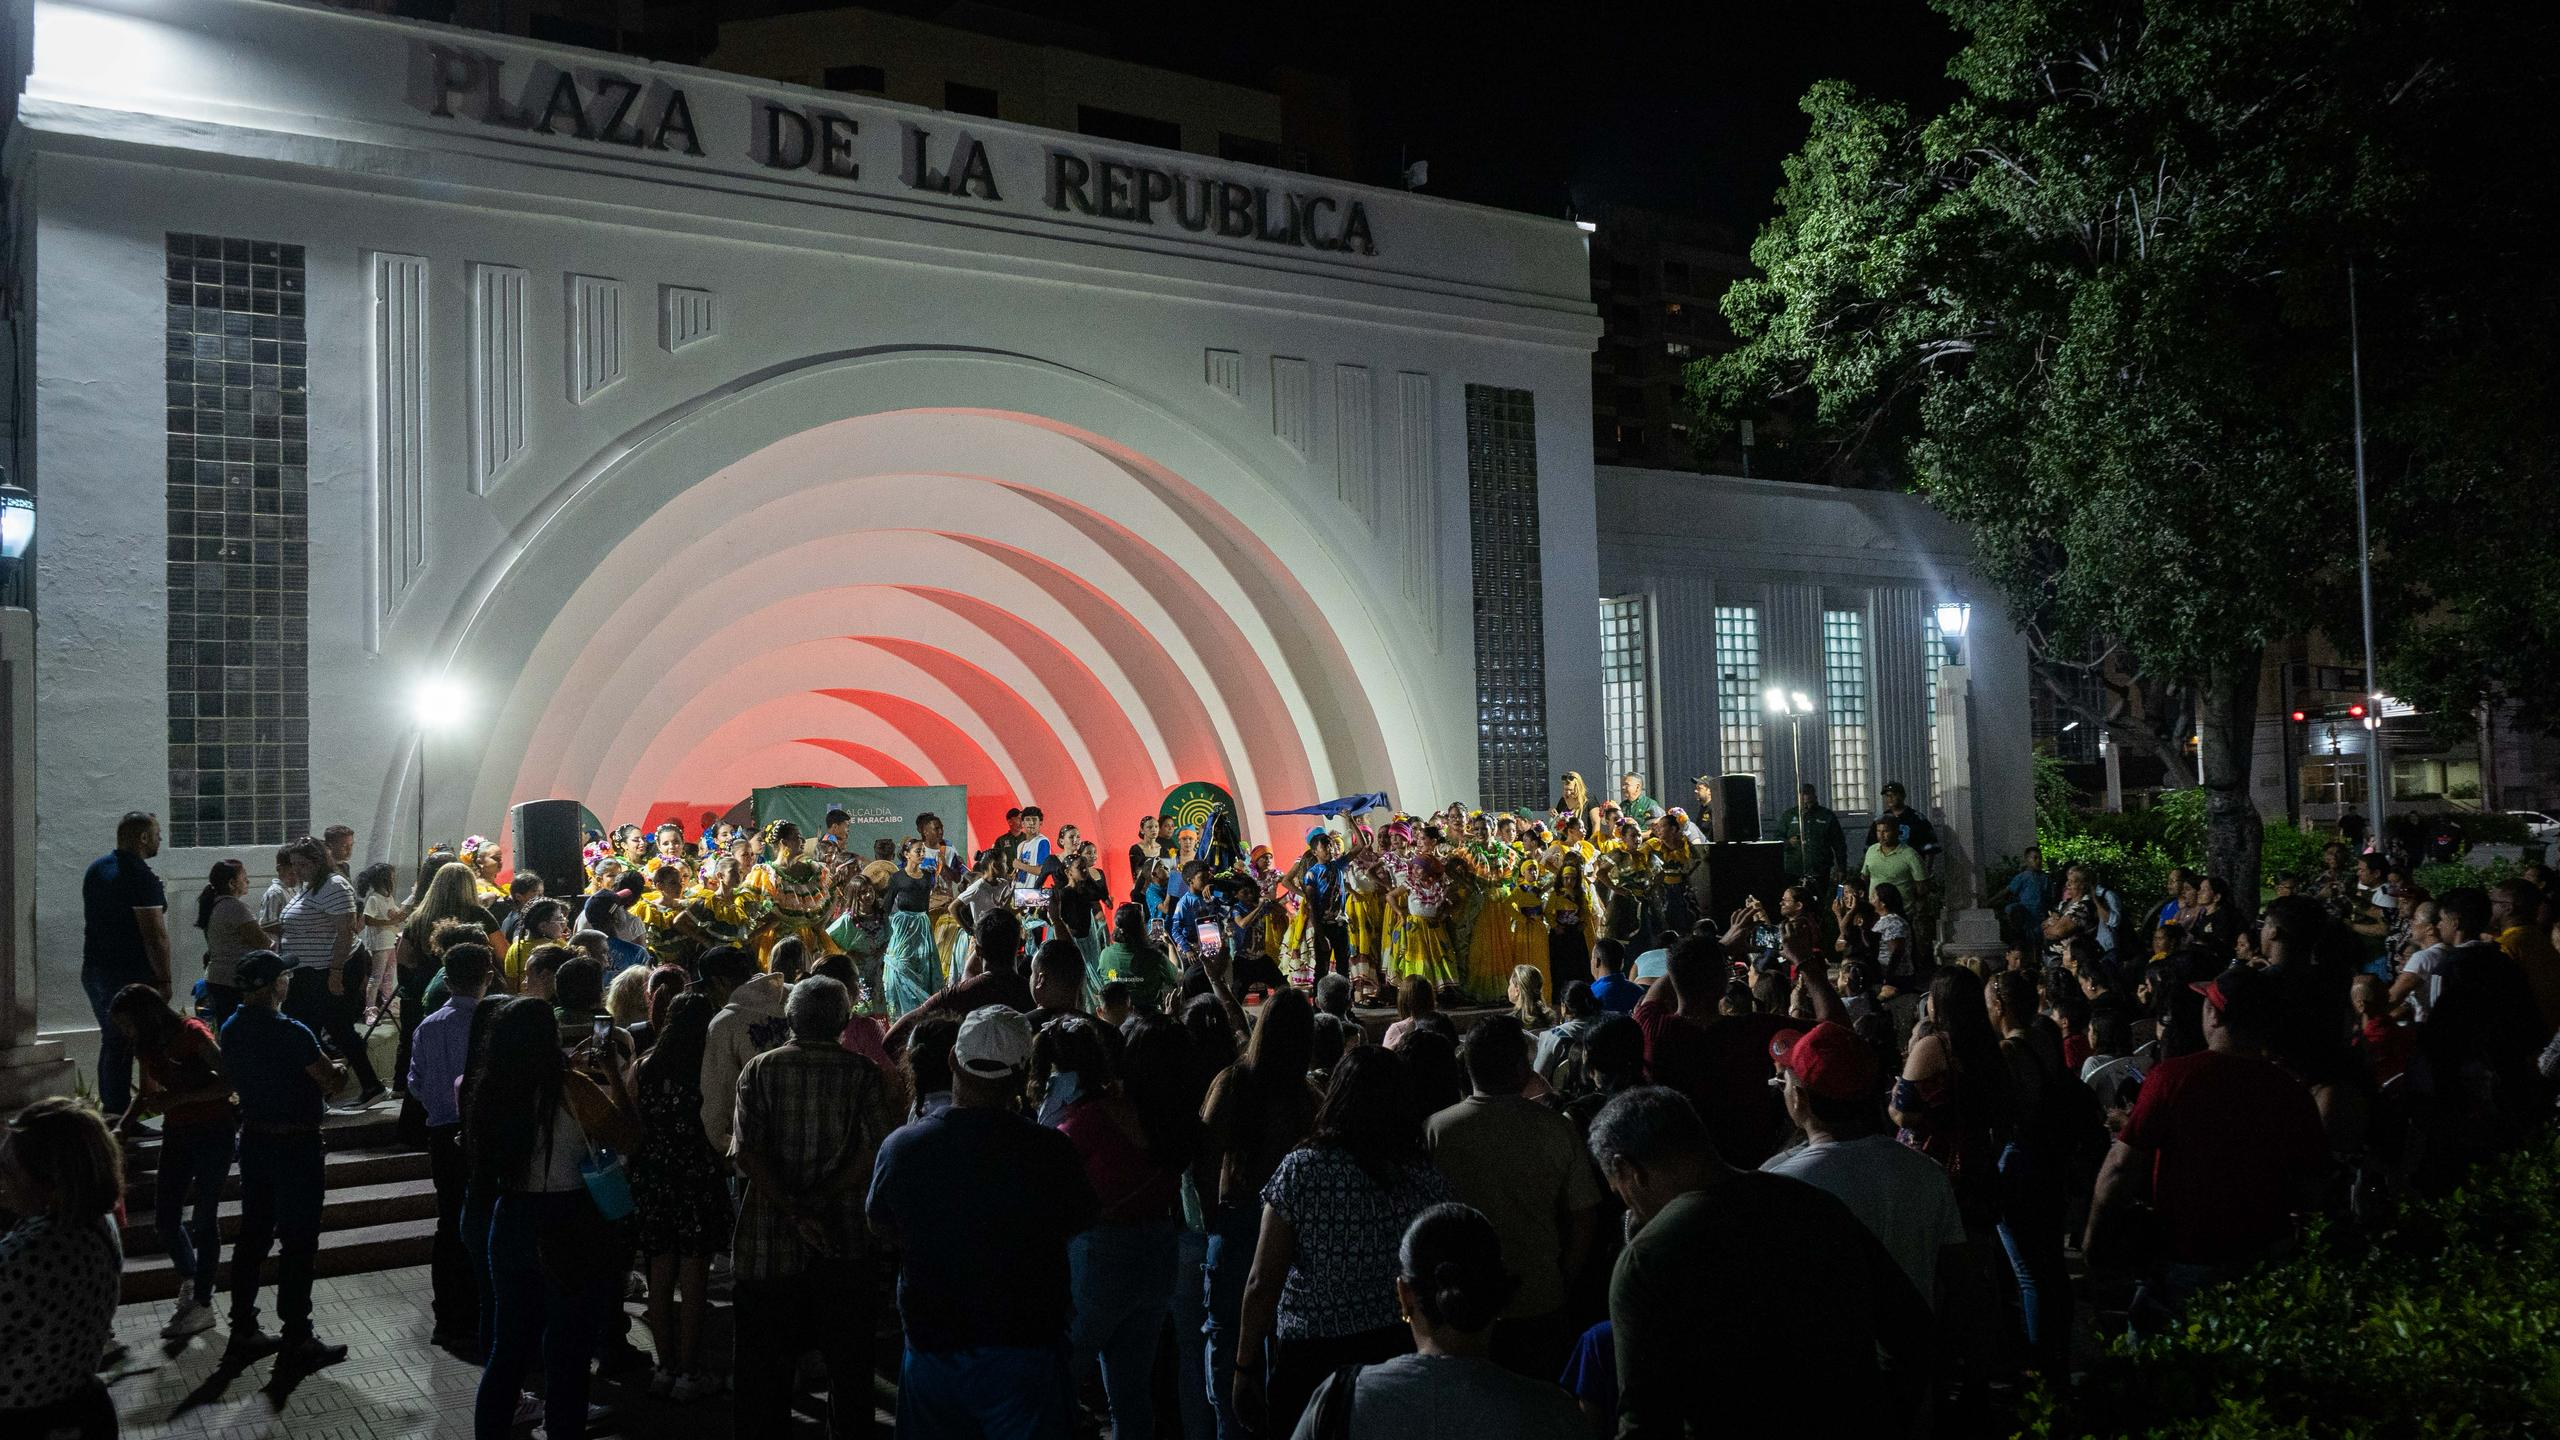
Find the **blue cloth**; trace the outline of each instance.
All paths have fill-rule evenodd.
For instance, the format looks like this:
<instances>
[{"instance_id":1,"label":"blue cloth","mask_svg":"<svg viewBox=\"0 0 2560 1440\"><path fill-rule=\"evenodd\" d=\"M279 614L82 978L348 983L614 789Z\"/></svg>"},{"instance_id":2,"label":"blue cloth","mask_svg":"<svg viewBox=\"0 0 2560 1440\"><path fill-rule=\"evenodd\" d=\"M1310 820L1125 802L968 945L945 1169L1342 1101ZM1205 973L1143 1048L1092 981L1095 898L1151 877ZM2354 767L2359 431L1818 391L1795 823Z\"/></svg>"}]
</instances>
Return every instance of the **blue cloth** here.
<instances>
[{"instance_id":1,"label":"blue cloth","mask_svg":"<svg viewBox=\"0 0 2560 1440\"><path fill-rule=\"evenodd\" d=\"M187 1293L199 1304L211 1305L220 1257L219 1215L222 1192L231 1169L236 1136L227 1123L166 1130L162 1142L155 1184L155 1228L177 1276L189 1286ZM194 1200L193 1225L183 1223L188 1200Z\"/></svg>"},{"instance_id":2,"label":"blue cloth","mask_svg":"<svg viewBox=\"0 0 2560 1440\"><path fill-rule=\"evenodd\" d=\"M2004 893L2011 906L2023 910L2039 925L2049 911L2053 893L2049 879L2044 872L2021 870L2009 882ZM2175 902L2171 902L2172 913Z\"/></svg>"},{"instance_id":3,"label":"blue cloth","mask_svg":"<svg viewBox=\"0 0 2560 1440\"><path fill-rule=\"evenodd\" d=\"M1597 976L1591 983L1592 993L1604 1014L1630 1014L1644 996L1644 989L1621 975Z\"/></svg>"},{"instance_id":4,"label":"blue cloth","mask_svg":"<svg viewBox=\"0 0 2560 1440\"><path fill-rule=\"evenodd\" d=\"M1224 1206L1210 1216L1200 1282L1205 1318L1203 1346L1218 1440L1248 1440L1253 1433L1235 1409L1233 1399L1237 1334L1242 1300L1257 1243L1262 1208L1259 1203Z\"/></svg>"},{"instance_id":5,"label":"blue cloth","mask_svg":"<svg viewBox=\"0 0 2560 1440\"><path fill-rule=\"evenodd\" d=\"M113 1022L109 1011L114 997L127 981L84 967L80 981L99 1029L98 1092L102 1112L110 1116L121 1116L129 1104L132 1091L133 1058L122 1032Z\"/></svg>"},{"instance_id":6,"label":"blue cloth","mask_svg":"<svg viewBox=\"0 0 2560 1440\"><path fill-rule=\"evenodd\" d=\"M902 1246L898 1299L910 1351L962 1352L1023 1347L1044 1350L1065 1345L1072 1308L1068 1240L1094 1222L1099 1205L1074 1147L1065 1136L1010 1112L971 1106L913 1121L892 1133L879 1152L865 1209L874 1224L892 1230Z\"/></svg>"},{"instance_id":7,"label":"blue cloth","mask_svg":"<svg viewBox=\"0 0 2560 1440\"><path fill-rule=\"evenodd\" d=\"M1581 1334L1559 1382L1577 1401L1606 1415L1615 1416L1619 1407L1613 1324L1603 1320Z\"/></svg>"},{"instance_id":8,"label":"blue cloth","mask_svg":"<svg viewBox=\"0 0 2560 1440\"><path fill-rule=\"evenodd\" d=\"M888 939L882 955L882 989L884 1002L892 1016L903 1015L921 1006L943 987L941 957L933 943L931 919L922 911L891 910L888 919Z\"/></svg>"},{"instance_id":9,"label":"blue cloth","mask_svg":"<svg viewBox=\"0 0 2560 1440\"><path fill-rule=\"evenodd\" d=\"M900 1436L939 1437L971 1436L981 1440L1069 1440L1074 1432L1075 1403L1066 1348L1061 1344L1043 1347L990 1347L944 1352L922 1351L910 1346L903 1356L895 1431Z\"/></svg>"},{"instance_id":10,"label":"blue cloth","mask_svg":"<svg viewBox=\"0 0 2560 1440\"><path fill-rule=\"evenodd\" d=\"M1186 955L1196 956L1199 952L1198 927L1212 917L1202 896L1198 891L1190 891L1183 894L1174 907L1169 927L1169 939L1176 950Z\"/></svg>"},{"instance_id":11,"label":"blue cloth","mask_svg":"<svg viewBox=\"0 0 2560 1440\"><path fill-rule=\"evenodd\" d=\"M1331 817L1359 814L1375 809L1385 808L1389 801L1384 793L1364 793L1333 799L1294 809L1265 811L1267 815L1277 816L1292 815L1305 815Z\"/></svg>"},{"instance_id":12,"label":"blue cloth","mask_svg":"<svg viewBox=\"0 0 2560 1440\"><path fill-rule=\"evenodd\" d=\"M489 1352L474 1400L474 1429L483 1440L512 1434L514 1409L538 1353L544 1362L545 1423L550 1434L568 1436L585 1434L590 1369L597 1326L623 1280L621 1273L598 1266L600 1274L575 1291L555 1284L541 1259L545 1234L559 1239L593 1213L583 1191L551 1193L510 1193L497 1198L488 1238L486 1283L491 1293Z\"/></svg>"},{"instance_id":13,"label":"blue cloth","mask_svg":"<svg viewBox=\"0 0 2560 1440\"><path fill-rule=\"evenodd\" d=\"M310 1028L268 1006L244 1004L224 1023L220 1036L225 1065L239 1098L243 1124L318 1126L325 1107L325 1097L307 1068L325 1057Z\"/></svg>"},{"instance_id":14,"label":"blue cloth","mask_svg":"<svg viewBox=\"0 0 2560 1440\"><path fill-rule=\"evenodd\" d=\"M403 1083L424 1109L427 1126L439 1127L459 1124L456 1083L465 1068L473 1013L478 998L458 995L418 1023L411 1042L411 1067Z\"/></svg>"},{"instance_id":15,"label":"blue cloth","mask_svg":"<svg viewBox=\"0 0 2560 1440\"><path fill-rule=\"evenodd\" d=\"M1342 862L1335 860L1311 863L1303 874L1300 892L1316 915L1330 917L1340 908L1343 869Z\"/></svg>"},{"instance_id":16,"label":"blue cloth","mask_svg":"<svg viewBox=\"0 0 2560 1440\"><path fill-rule=\"evenodd\" d=\"M84 876L82 888L84 908L83 968L123 984L152 979L153 972L135 910L167 907L165 886L138 853L119 850L92 862Z\"/></svg>"}]
</instances>

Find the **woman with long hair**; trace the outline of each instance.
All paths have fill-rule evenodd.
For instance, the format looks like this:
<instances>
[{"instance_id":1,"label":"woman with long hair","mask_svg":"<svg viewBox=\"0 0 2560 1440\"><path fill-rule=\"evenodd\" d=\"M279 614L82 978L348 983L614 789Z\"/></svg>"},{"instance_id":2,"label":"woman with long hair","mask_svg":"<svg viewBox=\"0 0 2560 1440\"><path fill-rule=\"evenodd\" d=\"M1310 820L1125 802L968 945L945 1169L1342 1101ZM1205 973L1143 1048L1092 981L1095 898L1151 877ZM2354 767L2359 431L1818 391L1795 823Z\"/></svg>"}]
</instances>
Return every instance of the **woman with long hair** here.
<instances>
[{"instance_id":1,"label":"woman with long hair","mask_svg":"<svg viewBox=\"0 0 2560 1440\"><path fill-rule=\"evenodd\" d=\"M1239 1415L1266 1417L1257 1430L1287 1428L1323 1379L1345 1364L1382 1362L1408 1350L1412 1343L1397 1296L1398 1246L1404 1231L1423 1210L1454 1198L1447 1181L1428 1162L1421 1114L1405 1091L1405 1063L1390 1049L1363 1046L1340 1061L1308 1142L1285 1156L1264 1189L1261 1228L1239 1321L1234 1403Z\"/></svg>"},{"instance_id":2,"label":"woman with long hair","mask_svg":"<svg viewBox=\"0 0 2560 1440\"><path fill-rule=\"evenodd\" d=\"M1578 823L1583 814L1593 803L1584 777L1578 771L1566 771L1563 777L1560 797L1556 809L1560 820L1570 819Z\"/></svg>"},{"instance_id":3,"label":"woman with long hair","mask_svg":"<svg viewBox=\"0 0 2560 1440\"><path fill-rule=\"evenodd\" d=\"M1922 1015L1930 1030L1913 1041L1900 1079L1893 1085L1890 1108L1903 1142L1938 1160L1949 1176L1970 1229L1987 1233L1997 1215L1999 1153L2013 1134L2017 1108L2013 1081L1988 1011L1981 977L1962 966L1940 969L1929 985Z\"/></svg>"},{"instance_id":4,"label":"woman with long hair","mask_svg":"<svg viewBox=\"0 0 2560 1440\"><path fill-rule=\"evenodd\" d=\"M628 1154L645 1139L619 1068L584 1041L579 1048L582 1069L564 1060L554 1011L542 1001L520 997L483 1005L490 1012L463 1122L473 1189L494 1198L485 1262L492 1306L489 1352L475 1398L474 1425L477 1440L508 1440L522 1387L537 1351L545 1358L544 1414L550 1434L568 1436L584 1433L596 1324L619 1291L629 1266L626 1227L608 1222L587 1188L584 1171L592 1146L608 1146Z\"/></svg>"},{"instance_id":5,"label":"woman with long hair","mask_svg":"<svg viewBox=\"0 0 2560 1440\"><path fill-rule=\"evenodd\" d=\"M155 1182L155 1223L158 1237L183 1288L176 1311L162 1331L163 1339L182 1339L212 1327L215 1278L220 1259L219 1210L235 1152L239 1116L216 1036L201 1020L176 1016L154 987L133 983L116 993L109 1014L139 1066L143 1081L116 1127L121 1134L135 1135L146 1110L156 1110L164 1117ZM193 1224L184 1223L189 1199L194 1203Z\"/></svg>"},{"instance_id":6,"label":"woman with long hair","mask_svg":"<svg viewBox=\"0 0 2560 1440\"><path fill-rule=\"evenodd\" d=\"M1215 1181L1202 1197L1207 1213L1206 1268L1208 1308L1207 1376L1222 1435L1241 1432L1230 1383L1236 1369L1239 1314L1259 1235L1263 1190L1284 1157L1313 1131L1320 1097L1307 1078L1313 1042L1313 1007L1302 992L1283 987L1264 1002L1241 1059L1213 1080L1203 1106L1205 1170Z\"/></svg>"},{"instance_id":7,"label":"woman with long hair","mask_svg":"<svg viewBox=\"0 0 2560 1440\"><path fill-rule=\"evenodd\" d=\"M86 1440L118 1434L116 1407L95 1371L113 1333L123 1257L114 1215L124 1183L121 1151L96 1112L80 1100L64 1097L37 1101L0 1125L0 1208L17 1221L0 1239L0 1335L7 1339L0 1357L0 1436L39 1438L70 1430Z\"/></svg>"},{"instance_id":8,"label":"woman with long hair","mask_svg":"<svg viewBox=\"0 0 2560 1440\"><path fill-rule=\"evenodd\" d=\"M645 1136L631 1168L639 1247L648 1275L647 1321L657 1362L650 1392L685 1403L707 1392L713 1384L699 1362L710 1257L728 1243L731 1224L726 1165L711 1147L701 1121L700 1075L710 1024L720 1007L706 994L686 992L669 1004L654 1044L636 1065L635 1096Z\"/></svg>"},{"instance_id":9,"label":"woman with long hair","mask_svg":"<svg viewBox=\"0 0 2560 1440\"><path fill-rule=\"evenodd\" d=\"M204 981L201 1012L216 1030L240 1004L240 992L234 980L238 957L251 950L270 948L275 938L259 923L255 910L244 900L249 883L245 863L235 858L214 862L206 885L198 897L195 927L205 938Z\"/></svg>"},{"instance_id":10,"label":"woman with long hair","mask_svg":"<svg viewBox=\"0 0 2560 1440\"><path fill-rule=\"evenodd\" d=\"M1323 1382L1310 1400L1313 1416L1344 1418L1338 1431L1322 1420L1313 1422L1317 1434L1341 1434L1353 1440L1402 1440L1420 1433L1469 1435L1484 1440L1571 1440L1588 1432L1575 1400L1557 1384L1509 1371L1491 1358L1492 1334L1501 1312L1517 1289L1492 1223L1480 1211L1453 1202L1425 1209L1404 1232L1399 1248L1395 1291L1411 1336L1412 1352Z\"/></svg>"},{"instance_id":11,"label":"woman with long hair","mask_svg":"<svg viewBox=\"0 0 2560 1440\"><path fill-rule=\"evenodd\" d=\"M888 916L888 936L883 955L882 999L888 1016L893 1019L919 1007L944 986L945 973L935 939L931 911L938 863L929 858L922 840L911 839L906 843L900 868L890 876L885 887Z\"/></svg>"},{"instance_id":12,"label":"woman with long hair","mask_svg":"<svg viewBox=\"0 0 2560 1440\"><path fill-rule=\"evenodd\" d=\"M1053 1022L1039 1038L1091 1032L1091 1052L1078 1096L1058 1117L1057 1128L1074 1146L1102 1206L1096 1224L1071 1239L1069 1252L1074 1315L1070 1338L1074 1368L1081 1377L1099 1367L1114 1435L1146 1440L1155 1430L1153 1375L1157 1348L1174 1300L1181 1180L1200 1122L1189 1104L1189 1036L1162 1016L1133 1016L1125 1049L1115 1074L1096 1022L1072 1015Z\"/></svg>"},{"instance_id":13,"label":"woman with long hair","mask_svg":"<svg viewBox=\"0 0 2560 1440\"><path fill-rule=\"evenodd\" d=\"M1511 972L1508 995L1515 1016L1525 1030L1533 1036L1550 1028L1555 1022L1555 1016L1545 1003L1546 976L1538 967L1522 963Z\"/></svg>"},{"instance_id":14,"label":"woman with long hair","mask_svg":"<svg viewBox=\"0 0 2560 1440\"><path fill-rule=\"evenodd\" d=\"M367 1009L375 1011L388 1004L395 990L395 953L399 927L409 912L395 897L396 868L388 862L377 862L356 873L352 882L359 906L360 924L359 942L371 959L375 978Z\"/></svg>"},{"instance_id":15,"label":"woman with long hair","mask_svg":"<svg viewBox=\"0 0 2560 1440\"><path fill-rule=\"evenodd\" d=\"M390 953L376 958L389 969L400 1008L397 1074L407 1075L415 1029L428 1012L424 995L442 965L438 933L445 925L465 924L477 932L471 937L500 954L504 948L496 923L479 901L478 881L469 865L457 860L444 863L433 871L413 905L405 907ZM379 866L384 880L389 881L388 866Z\"/></svg>"},{"instance_id":16,"label":"woman with long hair","mask_svg":"<svg viewBox=\"0 0 2560 1440\"><path fill-rule=\"evenodd\" d=\"M1438 1006L1435 986L1422 974L1409 974L1397 984L1395 1005L1399 1019L1389 1025L1380 1042L1388 1048L1394 1048L1426 1016L1436 1014Z\"/></svg>"},{"instance_id":17,"label":"woman with long hair","mask_svg":"<svg viewBox=\"0 0 2560 1440\"><path fill-rule=\"evenodd\" d=\"M303 837L280 852L279 860L289 867L288 894L280 919L282 955L291 976L283 1010L326 1040L336 1056L349 1066L360 1086L355 1108L368 1108L389 1093L374 1070L355 1021L370 979L370 961L356 943L358 906L350 883L332 869L324 843L315 837Z\"/></svg>"}]
</instances>

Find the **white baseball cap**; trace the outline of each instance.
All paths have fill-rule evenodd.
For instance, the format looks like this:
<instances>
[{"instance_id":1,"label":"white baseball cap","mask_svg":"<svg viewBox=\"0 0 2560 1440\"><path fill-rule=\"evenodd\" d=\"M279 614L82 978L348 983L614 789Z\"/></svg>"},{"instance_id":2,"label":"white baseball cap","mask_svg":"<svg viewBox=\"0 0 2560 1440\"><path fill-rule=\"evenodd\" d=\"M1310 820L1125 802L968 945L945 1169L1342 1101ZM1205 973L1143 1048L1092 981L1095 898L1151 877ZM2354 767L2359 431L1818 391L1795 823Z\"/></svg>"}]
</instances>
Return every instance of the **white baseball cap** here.
<instances>
[{"instance_id":1,"label":"white baseball cap","mask_svg":"<svg viewBox=\"0 0 2560 1440\"><path fill-rule=\"evenodd\" d=\"M1026 1070L1033 1054L1033 1035L1026 1019L1010 1007L995 1005L974 1010L962 1021L952 1054L954 1064L973 1076L990 1080Z\"/></svg>"}]
</instances>

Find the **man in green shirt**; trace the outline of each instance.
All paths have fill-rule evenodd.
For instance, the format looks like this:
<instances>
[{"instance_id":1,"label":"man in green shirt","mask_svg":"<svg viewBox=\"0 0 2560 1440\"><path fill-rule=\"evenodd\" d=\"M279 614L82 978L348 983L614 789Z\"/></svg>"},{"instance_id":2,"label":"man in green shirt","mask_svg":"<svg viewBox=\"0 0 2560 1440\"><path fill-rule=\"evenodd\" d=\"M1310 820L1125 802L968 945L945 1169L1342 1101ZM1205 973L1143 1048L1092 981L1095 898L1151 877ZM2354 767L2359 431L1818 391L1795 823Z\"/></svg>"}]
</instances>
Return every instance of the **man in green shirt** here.
<instances>
[{"instance_id":1,"label":"man in green shirt","mask_svg":"<svg viewBox=\"0 0 2560 1440\"><path fill-rule=\"evenodd\" d=\"M1871 884L1893 883L1907 902L1916 909L1924 897L1927 883L1925 865L1918 850L1902 843L1901 829L1892 819L1880 817L1871 825L1870 842L1860 860L1860 869Z\"/></svg>"},{"instance_id":2,"label":"man in green shirt","mask_svg":"<svg viewBox=\"0 0 2560 1440\"><path fill-rule=\"evenodd\" d=\"M1641 826L1649 826L1663 808L1658 801L1644 793L1644 781L1641 775L1631 772L1621 777L1620 786L1621 796L1619 807L1622 814L1634 820Z\"/></svg>"},{"instance_id":3,"label":"man in green shirt","mask_svg":"<svg viewBox=\"0 0 2560 1440\"><path fill-rule=\"evenodd\" d=\"M1609 1296L1619 1388L1617 1440L1681 1440L1730 1426L1735 1415L1797 1413L1814 1404L1829 1434L1883 1436L1905 1432L1937 1338L1929 1306L1889 1251L1846 1205L1827 1192L1787 1176L1735 1169L1720 1156L1690 1101L1667 1087L1641 1087L1615 1097L1591 1123L1588 1146L1609 1186L1627 1206L1631 1235L1612 1275ZM1893 1362L1890 1374L1878 1363L1879 1350Z\"/></svg>"},{"instance_id":4,"label":"man in green shirt","mask_svg":"<svg viewBox=\"0 0 2560 1440\"><path fill-rule=\"evenodd\" d=\"M1801 881L1826 902L1834 875L1848 867L1845 840L1834 811L1820 805L1813 785L1800 785L1798 803L1781 816L1780 831L1787 876Z\"/></svg>"}]
</instances>

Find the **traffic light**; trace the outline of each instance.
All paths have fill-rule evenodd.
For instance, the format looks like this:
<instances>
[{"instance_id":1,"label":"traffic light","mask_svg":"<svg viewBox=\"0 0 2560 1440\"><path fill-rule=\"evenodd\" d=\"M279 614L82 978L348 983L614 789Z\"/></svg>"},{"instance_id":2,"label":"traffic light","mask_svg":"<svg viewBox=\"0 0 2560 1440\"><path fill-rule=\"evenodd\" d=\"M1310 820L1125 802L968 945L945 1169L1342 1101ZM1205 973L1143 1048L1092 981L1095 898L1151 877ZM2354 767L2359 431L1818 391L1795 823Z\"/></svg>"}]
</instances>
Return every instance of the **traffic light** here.
<instances>
[{"instance_id":1,"label":"traffic light","mask_svg":"<svg viewBox=\"0 0 2560 1440\"><path fill-rule=\"evenodd\" d=\"M2367 706L2361 702L2351 702L2347 708L2347 713L2350 719L2363 720L2367 714Z\"/></svg>"},{"instance_id":2,"label":"traffic light","mask_svg":"<svg viewBox=\"0 0 2560 1440\"><path fill-rule=\"evenodd\" d=\"M2297 708L2290 712L2290 722L2297 724L2303 724L2307 719L2307 711Z\"/></svg>"}]
</instances>

